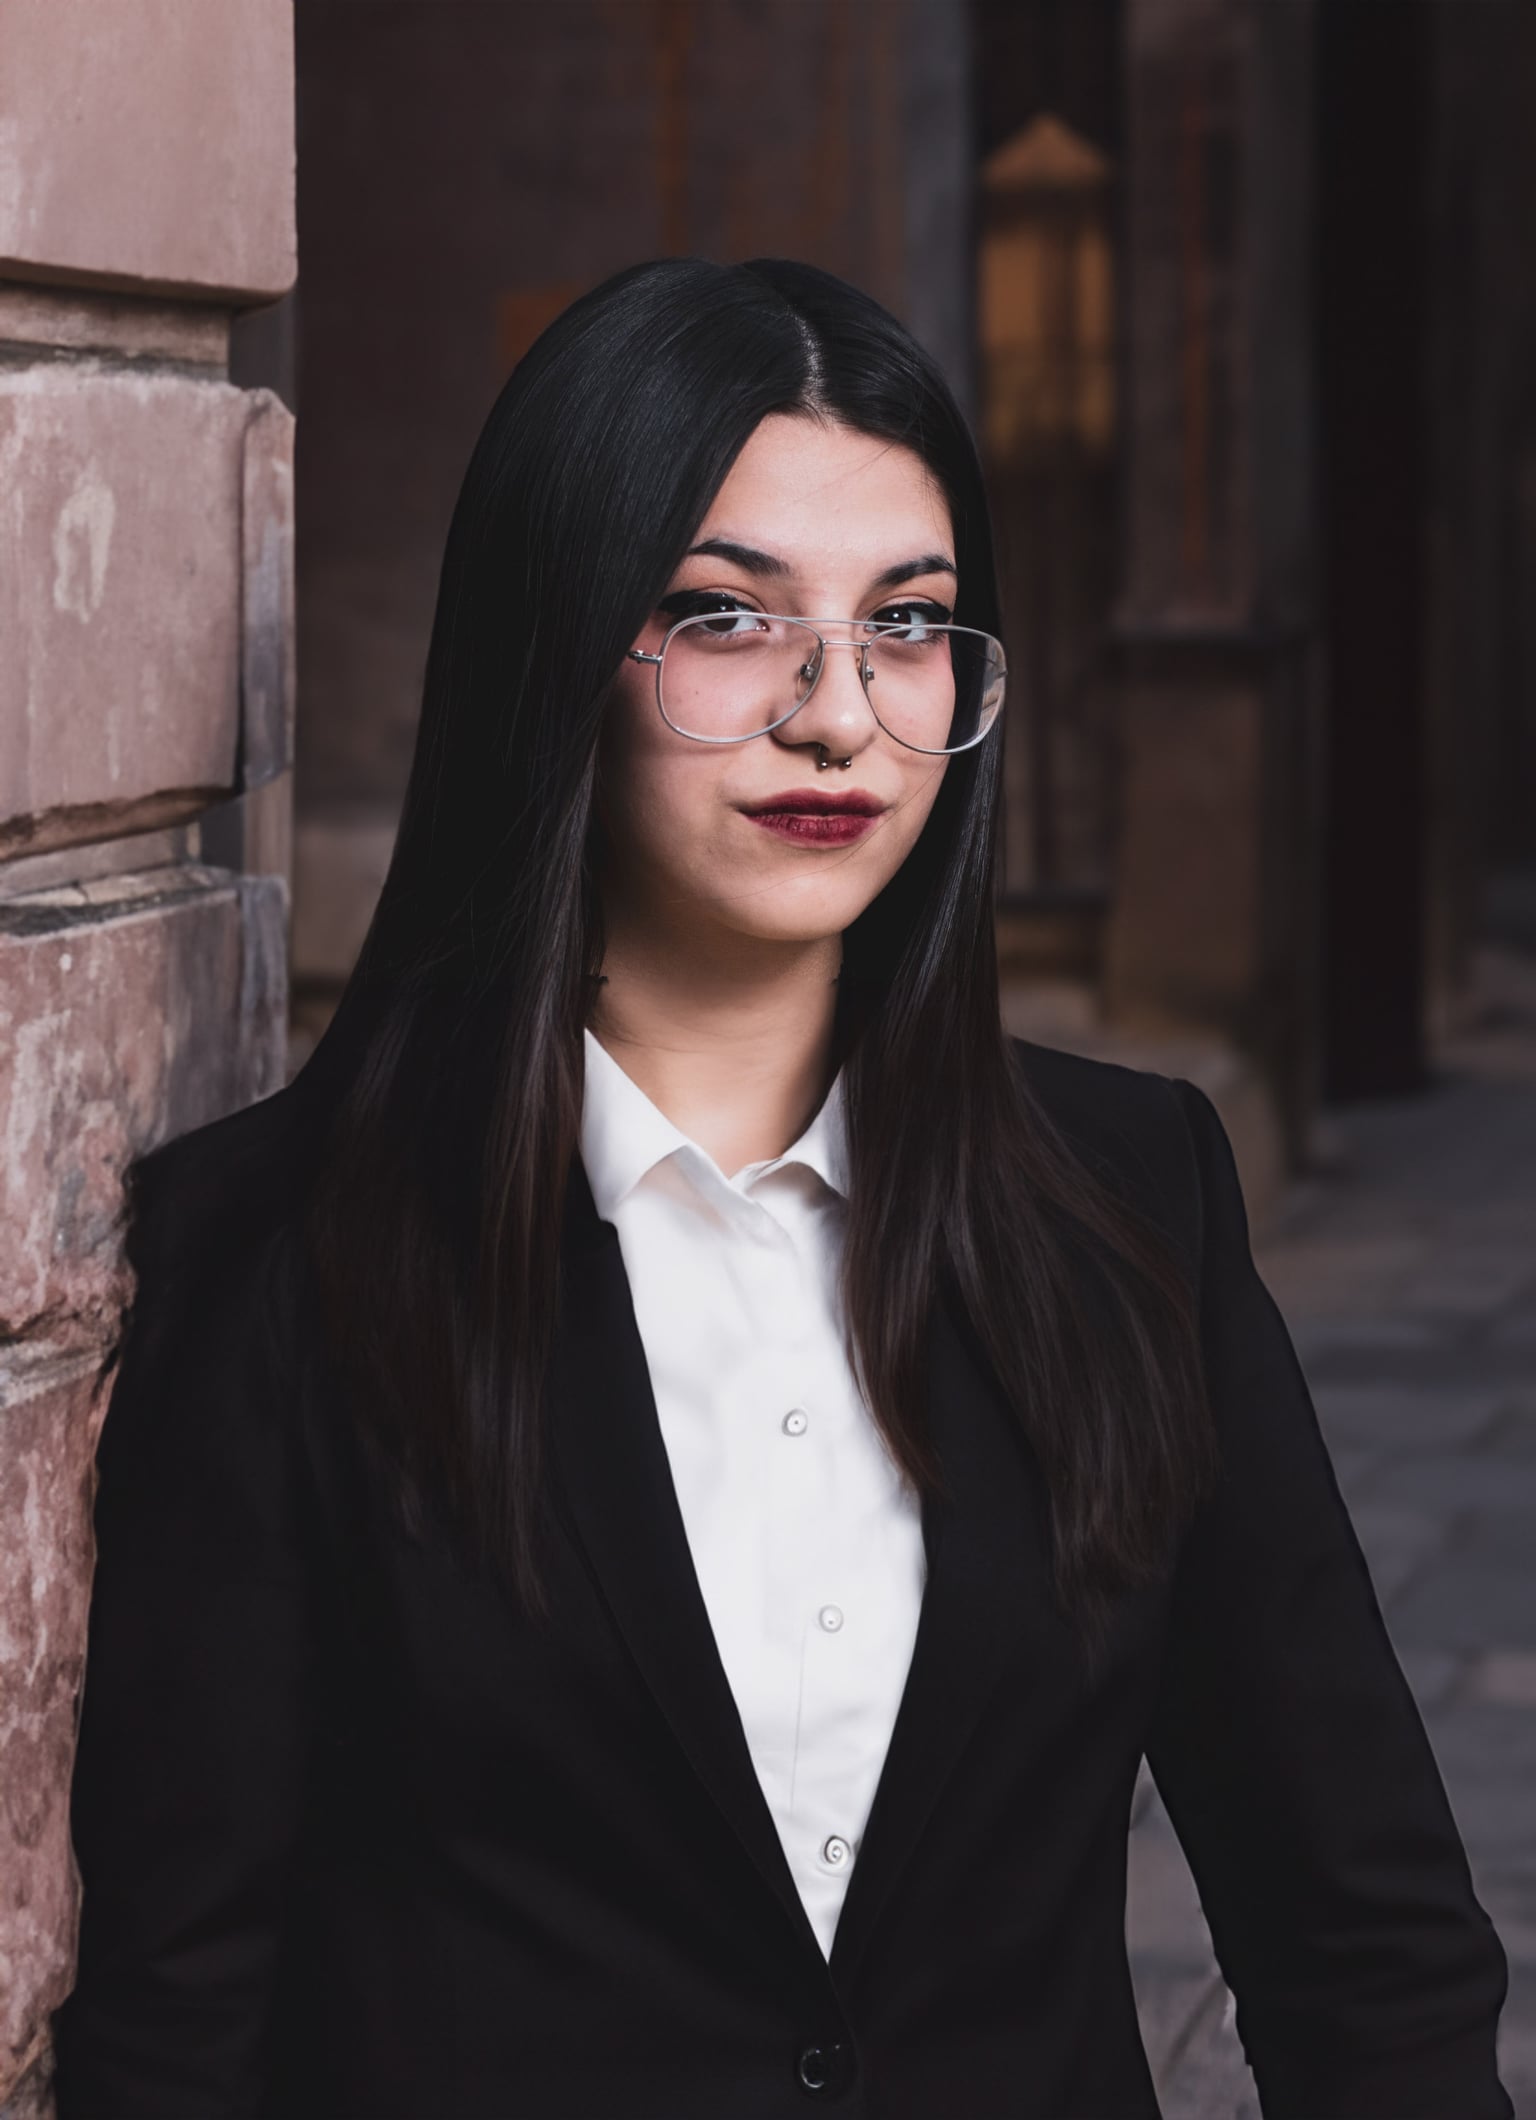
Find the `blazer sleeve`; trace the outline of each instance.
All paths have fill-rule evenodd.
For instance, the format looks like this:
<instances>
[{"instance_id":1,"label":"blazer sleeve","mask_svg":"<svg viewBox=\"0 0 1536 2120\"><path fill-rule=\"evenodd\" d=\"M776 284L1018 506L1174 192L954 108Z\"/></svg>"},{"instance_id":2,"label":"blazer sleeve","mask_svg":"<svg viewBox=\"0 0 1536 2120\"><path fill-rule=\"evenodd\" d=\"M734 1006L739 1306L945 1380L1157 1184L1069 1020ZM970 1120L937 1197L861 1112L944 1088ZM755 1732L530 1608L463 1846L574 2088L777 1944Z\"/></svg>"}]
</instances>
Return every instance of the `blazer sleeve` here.
<instances>
[{"instance_id":1,"label":"blazer sleeve","mask_svg":"<svg viewBox=\"0 0 1536 2120\"><path fill-rule=\"evenodd\" d=\"M1469 1866L1420 1714L1393 1649L1289 1333L1253 1262L1243 1196L1230 1142L1211 1100L1192 1082L1173 1081L1194 1145L1202 1207L1200 1298L1203 1359L1225 1467L1219 1489L1185 1539L1174 1582L1166 1660L1146 1757L1196 1882L1267 2120L1512 2120L1513 2106L1496 2073L1496 2023L1508 1989L1505 1953L1473 1890Z\"/></svg>"},{"instance_id":2,"label":"blazer sleeve","mask_svg":"<svg viewBox=\"0 0 1536 2120\"><path fill-rule=\"evenodd\" d=\"M188 1229L140 1277L97 1450L96 1552L71 1799L71 1827L82 1887L75 1987L53 2015L58 2120L233 2120L262 2110L265 2043L285 1902L303 1810L315 1656L297 1452L290 1438L290 1389L270 1293L279 1240L241 1246L212 1269L189 1256L197 1248Z\"/></svg>"}]
</instances>

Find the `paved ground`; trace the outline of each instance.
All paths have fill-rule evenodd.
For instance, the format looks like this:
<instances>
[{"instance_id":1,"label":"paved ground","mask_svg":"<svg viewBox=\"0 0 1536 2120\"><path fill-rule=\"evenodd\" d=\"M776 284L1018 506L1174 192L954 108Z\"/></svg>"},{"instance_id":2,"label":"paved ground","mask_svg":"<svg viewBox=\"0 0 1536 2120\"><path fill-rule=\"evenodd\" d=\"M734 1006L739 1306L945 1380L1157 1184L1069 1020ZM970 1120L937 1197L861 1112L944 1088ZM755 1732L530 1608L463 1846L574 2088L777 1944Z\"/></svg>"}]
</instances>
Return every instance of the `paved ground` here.
<instances>
[{"instance_id":1,"label":"paved ground","mask_svg":"<svg viewBox=\"0 0 1536 2120\"><path fill-rule=\"evenodd\" d=\"M1348 1107L1327 1118L1328 1167L1297 1182L1254 1246L1260 1269L1290 1324L1398 1653L1421 1704L1480 1892L1511 1959L1511 1987L1501 2033L1501 2069L1521 2120L1536 2120L1536 959L1488 952L1477 1020L1440 1046L1434 1086L1423 1096ZM1146 2041L1167 2120L1258 2120L1258 2105L1178 1843L1144 1772L1132 1837L1128 1930Z\"/></svg>"}]
</instances>

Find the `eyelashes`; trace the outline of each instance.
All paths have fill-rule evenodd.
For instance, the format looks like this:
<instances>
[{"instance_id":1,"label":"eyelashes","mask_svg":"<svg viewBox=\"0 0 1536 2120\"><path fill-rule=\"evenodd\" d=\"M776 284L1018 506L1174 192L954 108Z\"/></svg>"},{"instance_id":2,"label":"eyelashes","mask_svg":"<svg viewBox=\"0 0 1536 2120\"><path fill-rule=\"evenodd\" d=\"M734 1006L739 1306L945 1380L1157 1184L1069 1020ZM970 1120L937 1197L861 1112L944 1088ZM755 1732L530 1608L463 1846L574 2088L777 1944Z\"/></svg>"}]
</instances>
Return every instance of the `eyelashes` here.
<instances>
[{"instance_id":1,"label":"eyelashes","mask_svg":"<svg viewBox=\"0 0 1536 2120\"><path fill-rule=\"evenodd\" d=\"M658 612L677 618L696 616L715 611L725 612L750 608L742 601L723 592L703 591L679 591L662 600L657 607Z\"/></svg>"},{"instance_id":2,"label":"eyelashes","mask_svg":"<svg viewBox=\"0 0 1536 2120\"><path fill-rule=\"evenodd\" d=\"M684 590L675 592L662 600L657 607L658 612L674 619L704 615L713 612L751 611L754 607L730 592L707 590ZM949 623L953 608L933 598L903 598L894 600L880 607L869 622L880 622L893 613L919 613L930 624ZM888 622L903 623L897 617Z\"/></svg>"}]
</instances>

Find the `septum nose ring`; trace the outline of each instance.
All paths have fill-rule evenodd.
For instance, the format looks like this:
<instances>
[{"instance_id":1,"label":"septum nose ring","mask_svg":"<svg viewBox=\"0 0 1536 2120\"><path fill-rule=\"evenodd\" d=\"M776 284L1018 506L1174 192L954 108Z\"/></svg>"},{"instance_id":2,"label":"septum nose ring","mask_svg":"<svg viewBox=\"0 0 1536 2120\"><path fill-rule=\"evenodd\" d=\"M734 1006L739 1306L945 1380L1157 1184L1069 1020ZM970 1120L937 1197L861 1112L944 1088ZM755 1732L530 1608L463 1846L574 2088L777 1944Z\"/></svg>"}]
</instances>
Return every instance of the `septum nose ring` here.
<instances>
[{"instance_id":1,"label":"septum nose ring","mask_svg":"<svg viewBox=\"0 0 1536 2120\"><path fill-rule=\"evenodd\" d=\"M856 639L840 641L823 639L823 647L846 646L858 648L863 656L869 644ZM824 755L817 760L817 771L825 769L831 762L825 754L826 745L817 745ZM802 677L810 677L814 665L807 663L802 665L800 673ZM851 768L852 760L851 755L836 762L842 768ZM865 678L865 685L874 678L875 673L871 668Z\"/></svg>"}]
</instances>

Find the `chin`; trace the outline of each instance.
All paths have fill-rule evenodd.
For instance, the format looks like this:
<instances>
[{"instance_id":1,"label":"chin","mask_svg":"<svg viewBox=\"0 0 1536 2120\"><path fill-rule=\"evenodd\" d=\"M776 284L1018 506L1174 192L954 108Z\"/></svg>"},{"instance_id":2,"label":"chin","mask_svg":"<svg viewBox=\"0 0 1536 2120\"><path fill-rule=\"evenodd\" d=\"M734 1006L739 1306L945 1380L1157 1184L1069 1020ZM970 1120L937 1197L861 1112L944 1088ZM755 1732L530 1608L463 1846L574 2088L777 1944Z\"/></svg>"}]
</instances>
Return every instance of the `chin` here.
<instances>
[{"instance_id":1,"label":"chin","mask_svg":"<svg viewBox=\"0 0 1536 2120\"><path fill-rule=\"evenodd\" d=\"M720 910L724 925L746 938L758 941L806 945L829 942L841 937L844 930L862 908L862 898L858 904L845 912L840 908L828 908L817 914L801 919L773 918L755 919L736 908L725 907Z\"/></svg>"}]
</instances>

